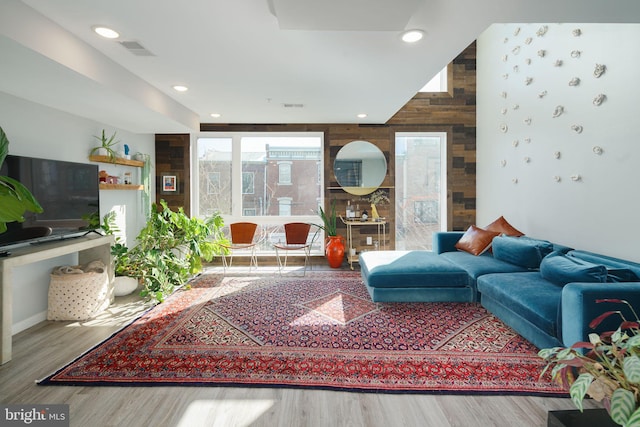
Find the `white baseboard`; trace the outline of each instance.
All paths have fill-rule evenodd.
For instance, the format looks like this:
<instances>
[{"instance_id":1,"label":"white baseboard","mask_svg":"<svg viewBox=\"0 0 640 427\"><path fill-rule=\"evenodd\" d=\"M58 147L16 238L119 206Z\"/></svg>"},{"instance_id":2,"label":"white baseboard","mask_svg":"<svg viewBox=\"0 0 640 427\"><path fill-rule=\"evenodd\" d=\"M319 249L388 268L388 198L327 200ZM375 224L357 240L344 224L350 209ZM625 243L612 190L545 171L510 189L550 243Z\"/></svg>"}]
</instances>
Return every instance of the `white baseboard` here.
<instances>
[{"instance_id":1,"label":"white baseboard","mask_svg":"<svg viewBox=\"0 0 640 427\"><path fill-rule=\"evenodd\" d=\"M26 319L16 323L12 325L12 336L19 333L47 319L47 311L43 311L32 316Z\"/></svg>"}]
</instances>

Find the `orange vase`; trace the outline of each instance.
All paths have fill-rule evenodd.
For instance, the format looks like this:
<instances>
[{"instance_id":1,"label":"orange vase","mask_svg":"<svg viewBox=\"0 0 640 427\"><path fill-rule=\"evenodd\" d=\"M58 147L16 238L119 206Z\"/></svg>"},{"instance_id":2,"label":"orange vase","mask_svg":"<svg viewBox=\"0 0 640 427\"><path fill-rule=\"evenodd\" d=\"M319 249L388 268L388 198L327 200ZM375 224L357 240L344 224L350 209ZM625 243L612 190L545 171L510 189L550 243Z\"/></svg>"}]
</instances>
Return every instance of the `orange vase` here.
<instances>
[{"instance_id":1,"label":"orange vase","mask_svg":"<svg viewBox=\"0 0 640 427\"><path fill-rule=\"evenodd\" d=\"M325 250L325 254L329 264L330 268L339 268L343 262L345 250L345 239L341 236L327 236L326 241Z\"/></svg>"}]
</instances>

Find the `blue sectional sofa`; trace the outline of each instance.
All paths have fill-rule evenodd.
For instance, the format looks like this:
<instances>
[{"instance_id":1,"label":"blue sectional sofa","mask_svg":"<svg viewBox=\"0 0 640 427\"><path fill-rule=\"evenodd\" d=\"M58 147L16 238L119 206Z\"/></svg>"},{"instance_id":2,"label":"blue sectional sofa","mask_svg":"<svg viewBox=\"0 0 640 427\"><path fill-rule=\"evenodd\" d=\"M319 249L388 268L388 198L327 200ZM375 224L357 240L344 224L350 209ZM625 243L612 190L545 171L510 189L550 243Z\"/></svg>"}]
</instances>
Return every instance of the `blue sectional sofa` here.
<instances>
[{"instance_id":1,"label":"blue sectional sofa","mask_svg":"<svg viewBox=\"0 0 640 427\"><path fill-rule=\"evenodd\" d=\"M434 234L433 251L389 251L367 252L360 255L361 274L373 301L412 302L455 301L477 301L521 335L540 348L573 344L587 339L592 330L588 323L607 310L622 310L629 320L635 318L623 304L612 302L596 302L602 299L622 299L628 301L640 312L640 264L589 252L572 249L543 240L520 237L500 236L493 238L492 250L476 255L456 249L456 245L465 232L441 232ZM620 317L613 316L600 326L599 330L613 330L620 324Z\"/></svg>"}]
</instances>

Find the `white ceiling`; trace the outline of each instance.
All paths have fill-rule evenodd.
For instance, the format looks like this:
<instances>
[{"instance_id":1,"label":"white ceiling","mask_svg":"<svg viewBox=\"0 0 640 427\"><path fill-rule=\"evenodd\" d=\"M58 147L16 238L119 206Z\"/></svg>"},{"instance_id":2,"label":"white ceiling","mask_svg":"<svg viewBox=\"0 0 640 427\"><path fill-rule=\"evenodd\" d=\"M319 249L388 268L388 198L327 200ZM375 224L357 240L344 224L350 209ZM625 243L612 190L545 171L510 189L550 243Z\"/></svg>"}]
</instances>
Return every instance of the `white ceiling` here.
<instances>
[{"instance_id":1,"label":"white ceiling","mask_svg":"<svg viewBox=\"0 0 640 427\"><path fill-rule=\"evenodd\" d=\"M640 22L640 2L636 0L597 1L593 0L398 0L190 0L182 3L174 0L2 0L0 7L0 91L138 133L185 132L197 130L200 123L384 123L430 79L493 22ZM120 32L120 41L137 41L155 56L136 56L115 41L100 38L91 31L92 25L107 25ZM424 29L427 37L412 46L402 43L399 37L401 30L412 28ZM171 86L182 83L191 89L185 93L176 93ZM368 113L367 119L357 119L357 113ZM302 107L286 108L284 104L302 104ZM213 112L222 114L218 119L210 117Z\"/></svg>"}]
</instances>

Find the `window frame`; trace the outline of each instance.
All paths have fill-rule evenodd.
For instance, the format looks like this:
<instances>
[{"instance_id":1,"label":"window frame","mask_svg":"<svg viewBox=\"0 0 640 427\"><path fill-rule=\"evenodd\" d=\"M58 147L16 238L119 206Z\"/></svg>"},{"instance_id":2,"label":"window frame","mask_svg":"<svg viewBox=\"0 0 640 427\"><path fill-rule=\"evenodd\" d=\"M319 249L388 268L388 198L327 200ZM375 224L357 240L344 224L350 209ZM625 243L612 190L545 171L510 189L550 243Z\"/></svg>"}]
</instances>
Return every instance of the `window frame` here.
<instances>
[{"instance_id":1,"label":"window frame","mask_svg":"<svg viewBox=\"0 0 640 427\"><path fill-rule=\"evenodd\" d=\"M198 153L198 141L202 138L230 138L232 142L231 165L232 185L231 214L222 213L225 224L244 221L254 222L263 226L281 226L288 222L305 222L315 224L321 224L320 218L312 212L307 215L285 216L266 216L262 215L250 216L243 215L242 198L243 194L242 181L242 160L241 143L243 137L315 137L319 139L320 145L320 158L318 162L318 173L322 173L318 182L320 197L318 201L319 207L324 205L325 182L324 175L324 132L200 132L193 135L191 143L192 147L191 154L193 167L192 172L192 208L196 215L201 216L199 202L200 183L197 177L199 172ZM321 229L316 237L312 253L317 255L322 253L322 243L325 237ZM294 182L282 185L295 185Z\"/></svg>"},{"instance_id":2,"label":"window frame","mask_svg":"<svg viewBox=\"0 0 640 427\"><path fill-rule=\"evenodd\" d=\"M433 162L433 166L437 166L440 174L438 191L439 195L438 199L439 231L444 231L448 230L448 212L449 208L447 196L448 192L448 173L447 156L449 135L445 132L406 131L408 132L395 132L394 137L394 146L397 142L399 137L408 138L438 138L440 141L439 154L439 160ZM397 204L395 223L396 228L410 223L406 217L400 217L402 212L406 213L407 209L399 209ZM401 203L404 199L403 195L399 194L399 186L396 180L396 204ZM394 149L396 173L400 169L397 156ZM413 224L426 225L435 223L425 223L413 220ZM412 203L411 210L412 216L416 211L416 205ZM396 233L396 246L400 243L398 233Z\"/></svg>"},{"instance_id":3,"label":"window frame","mask_svg":"<svg viewBox=\"0 0 640 427\"><path fill-rule=\"evenodd\" d=\"M414 98L419 99L448 98L453 98L454 95L453 91L454 87L453 80L453 64L449 63L446 68L446 74L447 86L445 90L437 92L425 92L419 91L415 94ZM444 71L444 69L439 72L440 73ZM427 85L425 84L423 87Z\"/></svg>"}]
</instances>

